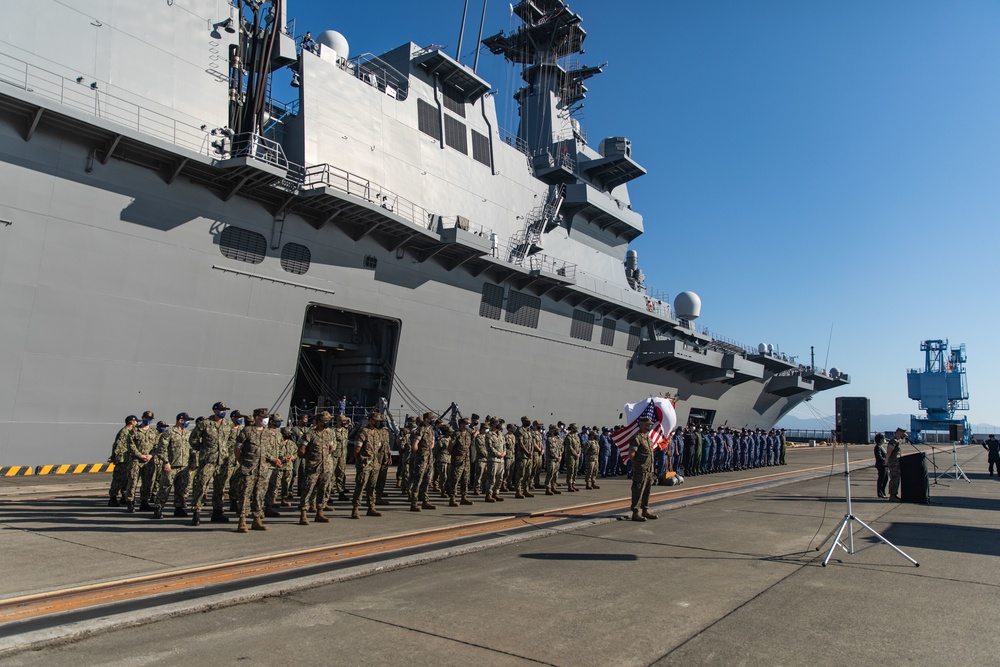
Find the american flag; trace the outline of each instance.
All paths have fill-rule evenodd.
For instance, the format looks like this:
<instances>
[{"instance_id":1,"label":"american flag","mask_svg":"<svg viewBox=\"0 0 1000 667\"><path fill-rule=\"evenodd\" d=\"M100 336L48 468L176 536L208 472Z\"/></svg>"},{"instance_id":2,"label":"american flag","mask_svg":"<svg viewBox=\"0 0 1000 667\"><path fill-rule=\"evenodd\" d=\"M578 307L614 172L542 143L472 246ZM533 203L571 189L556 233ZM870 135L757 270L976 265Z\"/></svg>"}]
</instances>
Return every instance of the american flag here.
<instances>
[{"instance_id":1,"label":"american flag","mask_svg":"<svg viewBox=\"0 0 1000 667\"><path fill-rule=\"evenodd\" d=\"M619 429L612 434L612 440L623 460L627 461L629 457L628 453L629 443L634 435L639 432L639 418L648 417L652 422L649 436L655 448L665 448L670 441L670 436L676 423L676 415L672 404L669 400L658 398L650 398L645 401L645 406L641 411L637 410L642 404L630 404L625 406L627 415L635 415L628 425Z\"/></svg>"}]
</instances>

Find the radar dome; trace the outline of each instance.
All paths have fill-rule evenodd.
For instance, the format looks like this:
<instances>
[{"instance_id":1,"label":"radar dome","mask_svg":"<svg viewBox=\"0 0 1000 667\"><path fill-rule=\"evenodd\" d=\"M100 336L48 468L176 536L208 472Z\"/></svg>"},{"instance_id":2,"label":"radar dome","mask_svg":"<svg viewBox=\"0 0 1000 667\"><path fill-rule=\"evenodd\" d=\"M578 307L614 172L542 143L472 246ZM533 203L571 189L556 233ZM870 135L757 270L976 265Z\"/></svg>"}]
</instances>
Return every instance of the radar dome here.
<instances>
[{"instance_id":1,"label":"radar dome","mask_svg":"<svg viewBox=\"0 0 1000 667\"><path fill-rule=\"evenodd\" d=\"M693 292L685 291L680 293L675 297L674 304L674 312L679 317L688 320L694 320L700 316L701 300L699 296Z\"/></svg>"},{"instance_id":2,"label":"radar dome","mask_svg":"<svg viewBox=\"0 0 1000 667\"><path fill-rule=\"evenodd\" d=\"M839 377L840 373L839 369L835 367L832 367L829 372L830 376L835 378Z\"/></svg>"},{"instance_id":3,"label":"radar dome","mask_svg":"<svg viewBox=\"0 0 1000 667\"><path fill-rule=\"evenodd\" d=\"M758 344L758 353L762 355L766 354L767 350L767 344L763 343Z\"/></svg>"},{"instance_id":4,"label":"radar dome","mask_svg":"<svg viewBox=\"0 0 1000 667\"><path fill-rule=\"evenodd\" d=\"M349 50L349 44L346 38L339 32L332 30L328 30L321 33L316 40L321 45L334 51L341 58L347 59L350 57Z\"/></svg>"}]
</instances>

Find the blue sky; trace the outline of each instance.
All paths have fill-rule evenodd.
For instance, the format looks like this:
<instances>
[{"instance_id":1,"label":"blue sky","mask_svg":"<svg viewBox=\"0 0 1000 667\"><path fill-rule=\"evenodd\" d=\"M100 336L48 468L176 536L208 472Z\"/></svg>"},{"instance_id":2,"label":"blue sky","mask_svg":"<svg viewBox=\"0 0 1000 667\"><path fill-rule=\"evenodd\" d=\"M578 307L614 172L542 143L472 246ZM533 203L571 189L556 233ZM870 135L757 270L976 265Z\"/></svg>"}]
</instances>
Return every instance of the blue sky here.
<instances>
[{"instance_id":1,"label":"blue sky","mask_svg":"<svg viewBox=\"0 0 1000 667\"><path fill-rule=\"evenodd\" d=\"M920 340L943 338L968 345L971 421L1000 423L1000 356L994 351L1000 322L996 300L1000 255L1000 3L991 1L869 0L810 1L576 0L569 2L588 32L581 63L608 64L603 74L587 81L590 93L578 117L594 146L605 136L624 135L633 141L633 156L649 173L629 186L634 208L644 216L646 233L634 243L649 285L672 295L691 289L703 298L701 324L720 335L749 344L768 342L808 363L810 345L815 346L817 365L850 372L852 386L820 394L793 415L833 414L835 395L869 397L873 414L913 413L918 406L906 396L905 370L923 366ZM456 55L463 0L336 2L329 0L288 0L298 33L337 29L349 39L352 55L383 52L407 42L448 45L447 53ZM478 71L508 99L519 79L502 60L483 50ZM517 27L506 1L489 3L484 35ZM472 64L482 4L471 0L462 61ZM516 111L499 118L515 131Z\"/></svg>"}]
</instances>

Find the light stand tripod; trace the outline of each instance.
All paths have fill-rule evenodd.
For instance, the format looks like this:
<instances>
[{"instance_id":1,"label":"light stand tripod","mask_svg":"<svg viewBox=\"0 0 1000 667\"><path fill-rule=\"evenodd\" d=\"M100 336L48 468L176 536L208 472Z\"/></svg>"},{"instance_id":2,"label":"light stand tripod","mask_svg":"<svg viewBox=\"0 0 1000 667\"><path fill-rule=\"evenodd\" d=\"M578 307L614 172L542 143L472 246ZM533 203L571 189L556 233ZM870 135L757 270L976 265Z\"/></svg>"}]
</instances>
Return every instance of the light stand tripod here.
<instances>
[{"instance_id":1,"label":"light stand tripod","mask_svg":"<svg viewBox=\"0 0 1000 667\"><path fill-rule=\"evenodd\" d=\"M873 535L918 567L920 564L865 523L853 515L851 498L849 456L848 447L844 444L845 479L847 511L841 524L816 548L817 552L833 536L834 540L822 564L825 568L831 558L835 548L839 546L850 555L855 554L853 522L856 522ZM840 540L846 529L848 546L845 546Z\"/></svg>"},{"instance_id":2,"label":"light stand tripod","mask_svg":"<svg viewBox=\"0 0 1000 667\"><path fill-rule=\"evenodd\" d=\"M966 475L958 463L957 458L957 443L953 441L953 464L947 470L942 473L938 474L937 479L943 476L947 477L950 473L956 480L963 479L971 484L971 480Z\"/></svg>"}]
</instances>

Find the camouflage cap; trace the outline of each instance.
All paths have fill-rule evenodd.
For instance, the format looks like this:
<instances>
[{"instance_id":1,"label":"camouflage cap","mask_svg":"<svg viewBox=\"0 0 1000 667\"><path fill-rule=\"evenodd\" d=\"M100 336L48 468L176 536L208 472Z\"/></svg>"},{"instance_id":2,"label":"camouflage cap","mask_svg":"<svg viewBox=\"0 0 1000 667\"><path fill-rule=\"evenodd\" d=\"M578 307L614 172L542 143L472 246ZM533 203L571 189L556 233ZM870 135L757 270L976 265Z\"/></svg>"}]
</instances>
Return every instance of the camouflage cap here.
<instances>
[{"instance_id":1,"label":"camouflage cap","mask_svg":"<svg viewBox=\"0 0 1000 667\"><path fill-rule=\"evenodd\" d=\"M282 421L282 416L278 413L276 412L270 415L270 419L273 421Z\"/></svg>"},{"instance_id":2,"label":"camouflage cap","mask_svg":"<svg viewBox=\"0 0 1000 667\"><path fill-rule=\"evenodd\" d=\"M169 425L162 421L158 421L156 425L157 428L167 428L168 426Z\"/></svg>"},{"instance_id":3,"label":"camouflage cap","mask_svg":"<svg viewBox=\"0 0 1000 667\"><path fill-rule=\"evenodd\" d=\"M559 427L554 424L549 426L549 433L556 433L559 431Z\"/></svg>"},{"instance_id":4,"label":"camouflage cap","mask_svg":"<svg viewBox=\"0 0 1000 667\"><path fill-rule=\"evenodd\" d=\"M480 419L480 415L476 414L477 413L473 413L471 414L471 418L473 421L477 421Z\"/></svg>"},{"instance_id":5,"label":"camouflage cap","mask_svg":"<svg viewBox=\"0 0 1000 667\"><path fill-rule=\"evenodd\" d=\"M451 432L451 427L447 424L443 424L440 428L442 434L447 434Z\"/></svg>"},{"instance_id":6,"label":"camouflage cap","mask_svg":"<svg viewBox=\"0 0 1000 667\"><path fill-rule=\"evenodd\" d=\"M268 417L269 413L269 409L265 408L258 408L253 411L253 418L262 417Z\"/></svg>"},{"instance_id":7,"label":"camouflage cap","mask_svg":"<svg viewBox=\"0 0 1000 667\"><path fill-rule=\"evenodd\" d=\"M315 416L316 421L321 421L326 423L330 423L333 417L331 413L327 411L322 411Z\"/></svg>"},{"instance_id":8,"label":"camouflage cap","mask_svg":"<svg viewBox=\"0 0 1000 667\"><path fill-rule=\"evenodd\" d=\"M153 412L148 410L142 413L142 419L145 420L151 420L155 418Z\"/></svg>"},{"instance_id":9,"label":"camouflage cap","mask_svg":"<svg viewBox=\"0 0 1000 667\"><path fill-rule=\"evenodd\" d=\"M575 432L579 429L575 423L570 423L572 424L569 424L568 428L571 432Z\"/></svg>"},{"instance_id":10,"label":"camouflage cap","mask_svg":"<svg viewBox=\"0 0 1000 667\"><path fill-rule=\"evenodd\" d=\"M526 425L530 424L530 419L526 416L522 416L521 419L522 424Z\"/></svg>"},{"instance_id":11,"label":"camouflage cap","mask_svg":"<svg viewBox=\"0 0 1000 667\"><path fill-rule=\"evenodd\" d=\"M513 424L507 424L506 427L508 431L513 432L515 431L515 425Z\"/></svg>"}]
</instances>

